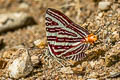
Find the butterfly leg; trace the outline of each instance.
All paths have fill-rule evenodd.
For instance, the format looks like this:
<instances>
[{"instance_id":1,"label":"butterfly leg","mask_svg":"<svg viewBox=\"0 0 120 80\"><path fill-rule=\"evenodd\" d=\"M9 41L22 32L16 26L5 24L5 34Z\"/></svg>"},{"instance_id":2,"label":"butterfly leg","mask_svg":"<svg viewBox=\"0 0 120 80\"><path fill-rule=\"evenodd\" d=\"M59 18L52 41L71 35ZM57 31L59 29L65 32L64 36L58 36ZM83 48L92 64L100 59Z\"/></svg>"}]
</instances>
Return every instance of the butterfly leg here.
<instances>
[{"instance_id":1,"label":"butterfly leg","mask_svg":"<svg viewBox=\"0 0 120 80\"><path fill-rule=\"evenodd\" d=\"M73 65L71 63L66 60L67 59L61 58L63 59L59 59L59 61L64 61L62 62L68 65ZM67 62L66 63L66 61L67 61Z\"/></svg>"},{"instance_id":2,"label":"butterfly leg","mask_svg":"<svg viewBox=\"0 0 120 80\"><path fill-rule=\"evenodd\" d=\"M58 58L54 59L61 65L64 67L66 66L62 64Z\"/></svg>"}]
</instances>

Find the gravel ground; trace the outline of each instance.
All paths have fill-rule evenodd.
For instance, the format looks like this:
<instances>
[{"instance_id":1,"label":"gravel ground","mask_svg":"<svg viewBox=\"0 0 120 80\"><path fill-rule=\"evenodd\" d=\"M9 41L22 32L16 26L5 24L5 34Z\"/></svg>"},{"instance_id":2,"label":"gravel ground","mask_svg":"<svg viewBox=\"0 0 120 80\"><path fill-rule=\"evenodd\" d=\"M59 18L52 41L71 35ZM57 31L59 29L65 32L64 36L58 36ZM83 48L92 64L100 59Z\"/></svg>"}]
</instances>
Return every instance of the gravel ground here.
<instances>
[{"instance_id":1,"label":"gravel ground","mask_svg":"<svg viewBox=\"0 0 120 80\"><path fill-rule=\"evenodd\" d=\"M3 80L8 80L6 79L15 80L9 76L7 70L10 63L12 61L17 57L13 56L19 54L14 54L19 48L23 47L28 49L29 48L37 48L35 49L30 50L30 55L34 58L32 58L34 66L33 67L33 71L25 77L19 78L19 80L120 80L120 0L67 0L60 0L62 1L54 0L10 0L4 1L6 0L0 0L0 14L23 12L26 13L34 19L35 24L30 25L30 24L22 25L22 27L9 29L0 33L0 79ZM98 37L98 40L92 45L90 47L86 52L86 54L88 54L87 58L79 62L71 61L65 61L72 63L72 67L67 64L66 63L66 67L61 67L61 65L55 61L55 59L51 57L46 57L45 53L47 53L46 33L45 28L45 12L48 8L54 8L62 12L66 15L72 20L81 26L85 28L91 33L96 33ZM37 39L44 42L43 47L39 46L40 45L35 46L34 43ZM3 24L4 19L3 17L0 21L0 25ZM35 58L38 56L40 58ZM33 60L36 59L35 61Z\"/></svg>"}]
</instances>

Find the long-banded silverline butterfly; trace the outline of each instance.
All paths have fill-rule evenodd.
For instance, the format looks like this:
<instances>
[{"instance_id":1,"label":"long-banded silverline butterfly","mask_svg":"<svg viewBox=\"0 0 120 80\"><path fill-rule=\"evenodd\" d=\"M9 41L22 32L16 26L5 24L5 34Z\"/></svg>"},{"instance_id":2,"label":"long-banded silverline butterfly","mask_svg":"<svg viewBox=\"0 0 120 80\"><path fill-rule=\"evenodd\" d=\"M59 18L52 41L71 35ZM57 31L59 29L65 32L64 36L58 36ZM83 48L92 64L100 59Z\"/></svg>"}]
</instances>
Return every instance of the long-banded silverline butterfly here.
<instances>
[{"instance_id":1,"label":"long-banded silverline butterfly","mask_svg":"<svg viewBox=\"0 0 120 80\"><path fill-rule=\"evenodd\" d=\"M48 45L48 47L50 54L56 58L64 59L68 59L72 60L79 61L86 57L85 50L87 50L90 45L90 44L94 43L97 39L97 36L93 34L91 34L85 29L76 24L72 21L69 18L59 11L51 8L48 8L46 12L45 18L46 32L47 39Z\"/></svg>"}]
</instances>

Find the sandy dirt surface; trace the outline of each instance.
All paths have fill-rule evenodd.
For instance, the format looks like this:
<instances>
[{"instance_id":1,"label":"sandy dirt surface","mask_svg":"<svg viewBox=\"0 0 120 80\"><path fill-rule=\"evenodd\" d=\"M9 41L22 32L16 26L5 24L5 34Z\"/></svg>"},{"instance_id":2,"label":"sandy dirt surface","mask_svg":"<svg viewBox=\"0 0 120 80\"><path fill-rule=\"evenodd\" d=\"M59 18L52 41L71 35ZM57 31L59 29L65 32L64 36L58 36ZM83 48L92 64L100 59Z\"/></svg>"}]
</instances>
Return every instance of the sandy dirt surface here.
<instances>
[{"instance_id":1,"label":"sandy dirt surface","mask_svg":"<svg viewBox=\"0 0 120 80\"><path fill-rule=\"evenodd\" d=\"M30 50L30 55L32 56L36 55L37 56L43 55L44 56L39 58L39 63L33 67L33 71L25 77L19 78L21 80L120 80L120 1L118 0L105 0L109 3L102 3L100 2L106 2L103 0L6 0L0 0L0 15L2 14L13 13L22 12L26 13L34 19L35 23L31 25L27 24L28 25L22 25L22 27L8 30L0 32L0 80L14 80L14 78L11 78L7 72L8 67L9 65L9 61L12 61L14 58L13 53L16 52L19 47L23 46L26 48L33 48L38 47L33 44L35 40L40 40L45 42L45 49L43 46L41 50L37 49L33 49L31 52ZM58 63L52 58L50 58L46 59L45 54L47 49L45 23L45 15L47 8L53 8L58 10L65 14L67 16L74 22L85 28L91 33L96 33L98 38L98 40L92 45L90 47L85 53L89 55L82 61L78 62L68 61L73 64L72 66L68 66L64 68ZM0 19L0 25L1 23L2 19L1 21ZM97 32L98 28L100 30ZM100 3L102 4L101 6Z\"/></svg>"}]
</instances>

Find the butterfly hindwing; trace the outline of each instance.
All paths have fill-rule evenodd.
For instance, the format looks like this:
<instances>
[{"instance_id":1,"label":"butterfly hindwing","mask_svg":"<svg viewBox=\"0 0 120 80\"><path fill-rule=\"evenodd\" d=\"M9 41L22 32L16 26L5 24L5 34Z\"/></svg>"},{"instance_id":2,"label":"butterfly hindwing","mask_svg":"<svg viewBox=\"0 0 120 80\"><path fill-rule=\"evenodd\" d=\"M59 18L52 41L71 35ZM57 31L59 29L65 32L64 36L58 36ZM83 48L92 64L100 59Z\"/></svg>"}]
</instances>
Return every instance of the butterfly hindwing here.
<instances>
[{"instance_id":1,"label":"butterfly hindwing","mask_svg":"<svg viewBox=\"0 0 120 80\"><path fill-rule=\"evenodd\" d=\"M82 58L80 57L79 56L84 53L82 52L87 49L89 45L82 42L84 41L86 36L89 34L87 30L81 27L74 23L67 17L63 14L57 10L49 8L46 12L46 18L45 16L46 22L46 32L48 44L48 47L51 54L57 57L65 57L67 58L75 56L73 57L75 57ZM77 59L75 60L80 60L78 59ZM74 58L73 59L71 58L73 60Z\"/></svg>"}]
</instances>

